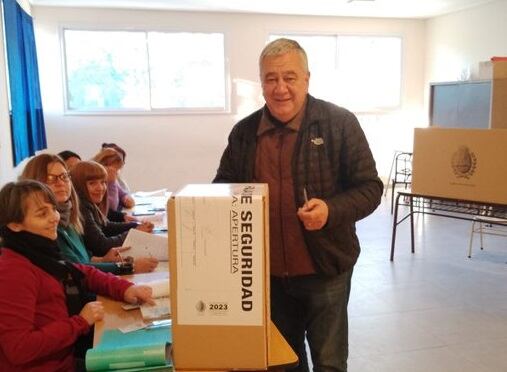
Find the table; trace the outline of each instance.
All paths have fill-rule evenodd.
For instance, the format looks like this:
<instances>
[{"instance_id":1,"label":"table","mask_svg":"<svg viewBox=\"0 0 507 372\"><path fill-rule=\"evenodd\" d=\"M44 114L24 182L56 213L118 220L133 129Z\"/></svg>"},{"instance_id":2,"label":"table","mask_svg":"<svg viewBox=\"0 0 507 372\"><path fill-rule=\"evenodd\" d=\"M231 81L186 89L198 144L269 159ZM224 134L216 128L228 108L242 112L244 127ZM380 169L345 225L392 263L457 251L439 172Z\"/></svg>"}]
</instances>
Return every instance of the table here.
<instances>
[{"instance_id":1,"label":"table","mask_svg":"<svg viewBox=\"0 0 507 372\"><path fill-rule=\"evenodd\" d=\"M98 300L103 302L105 313L104 320L95 323L94 330L94 337L93 344L97 346L104 330L117 328L134 322L142 319L140 310L138 309L126 311L122 309L123 302L115 301L109 298L101 296L97 296ZM145 283L161 279L169 278L168 266L168 262L159 262L159 264L154 272L123 276L121 277L137 284Z\"/></svg>"},{"instance_id":2,"label":"table","mask_svg":"<svg viewBox=\"0 0 507 372\"><path fill-rule=\"evenodd\" d=\"M124 209L124 212L142 221L148 221L154 223L154 232L161 233L166 233L168 224L167 221L166 208L167 202L172 193L164 189L148 192L137 192L132 195L136 203L134 207L130 209Z\"/></svg>"},{"instance_id":3,"label":"table","mask_svg":"<svg viewBox=\"0 0 507 372\"><path fill-rule=\"evenodd\" d=\"M106 297L98 296L98 300L102 301L105 309L105 318L95 324L94 341L94 345L98 344L104 330L116 328L127 325L142 319L140 311L138 309L126 311L121 308L122 302L115 301ZM271 321L270 328L270 348L268 354L269 371L283 370L283 368L297 365L298 360L297 356L287 342L273 323ZM167 262L161 262L155 272L125 276L124 278L132 281L138 284L169 277Z\"/></svg>"},{"instance_id":4,"label":"table","mask_svg":"<svg viewBox=\"0 0 507 372\"><path fill-rule=\"evenodd\" d=\"M415 253L414 230L414 214L419 213L469 221L473 221L475 217L479 216L494 217L503 220L507 220L507 204L490 203L486 202L442 197L412 193L413 192L399 192L396 198L393 221L390 261L394 261L394 254L396 238L397 226L407 219L410 219L411 243L411 253ZM398 214L400 205L409 207L409 212L404 216L398 220Z\"/></svg>"}]
</instances>

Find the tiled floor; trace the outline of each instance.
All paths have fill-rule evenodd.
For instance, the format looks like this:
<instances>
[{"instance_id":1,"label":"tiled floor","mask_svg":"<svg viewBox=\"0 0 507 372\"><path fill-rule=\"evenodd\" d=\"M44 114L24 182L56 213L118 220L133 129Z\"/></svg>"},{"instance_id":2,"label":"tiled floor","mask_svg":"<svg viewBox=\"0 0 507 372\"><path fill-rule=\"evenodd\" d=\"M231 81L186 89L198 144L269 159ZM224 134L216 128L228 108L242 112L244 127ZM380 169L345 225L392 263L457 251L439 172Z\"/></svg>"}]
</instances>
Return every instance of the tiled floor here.
<instances>
[{"instance_id":1,"label":"tiled floor","mask_svg":"<svg viewBox=\"0 0 507 372\"><path fill-rule=\"evenodd\" d=\"M349 305L350 336L349 372L419 372L468 372L507 372L507 238L486 236L484 252L476 244L471 260L467 256L470 227L470 222L432 216L418 216L416 222L416 253L411 255L408 220L399 226L394 263L389 261L392 221L389 211L389 200L384 199L382 205L373 215L358 223L358 234L361 240L362 252L354 271L351 298Z\"/></svg>"}]
</instances>

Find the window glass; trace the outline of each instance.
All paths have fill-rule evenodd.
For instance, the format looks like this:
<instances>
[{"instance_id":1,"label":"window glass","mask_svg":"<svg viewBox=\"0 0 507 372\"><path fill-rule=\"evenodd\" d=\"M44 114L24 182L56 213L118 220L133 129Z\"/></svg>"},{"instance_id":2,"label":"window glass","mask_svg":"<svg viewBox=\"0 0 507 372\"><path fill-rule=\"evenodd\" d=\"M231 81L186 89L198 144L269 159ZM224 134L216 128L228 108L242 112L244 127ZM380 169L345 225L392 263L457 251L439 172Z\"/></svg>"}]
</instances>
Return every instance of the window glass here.
<instances>
[{"instance_id":1,"label":"window glass","mask_svg":"<svg viewBox=\"0 0 507 372\"><path fill-rule=\"evenodd\" d=\"M378 109L397 108L400 103L401 75L401 38L395 37L339 36L337 49L338 55L338 81L347 89L340 89L337 98L345 106L358 111L365 111Z\"/></svg>"},{"instance_id":2,"label":"window glass","mask_svg":"<svg viewBox=\"0 0 507 372\"><path fill-rule=\"evenodd\" d=\"M224 42L223 34L171 33L149 32L148 37L152 99L152 108L197 108L201 107L214 108L223 108L225 99Z\"/></svg>"},{"instance_id":3,"label":"window glass","mask_svg":"<svg viewBox=\"0 0 507 372\"><path fill-rule=\"evenodd\" d=\"M225 111L226 107L226 80L224 50L224 35L220 33L151 32L139 31L106 31L72 30L66 29L64 33L67 99L67 110L74 111L170 110L177 109L189 110L202 109Z\"/></svg>"},{"instance_id":4,"label":"window glass","mask_svg":"<svg viewBox=\"0 0 507 372\"><path fill-rule=\"evenodd\" d=\"M270 41L280 37L285 37L297 40L307 53L311 75L309 93L317 97L327 100L356 112L371 112L396 109L400 106L401 72L401 38L397 37L371 36L312 35L293 35L271 34Z\"/></svg>"},{"instance_id":5,"label":"window glass","mask_svg":"<svg viewBox=\"0 0 507 372\"><path fill-rule=\"evenodd\" d=\"M66 73L67 81L67 106L69 110L137 109L145 109L149 107L149 95L147 55L145 41L145 36L144 32L92 31L83 31L65 30Z\"/></svg>"}]
</instances>

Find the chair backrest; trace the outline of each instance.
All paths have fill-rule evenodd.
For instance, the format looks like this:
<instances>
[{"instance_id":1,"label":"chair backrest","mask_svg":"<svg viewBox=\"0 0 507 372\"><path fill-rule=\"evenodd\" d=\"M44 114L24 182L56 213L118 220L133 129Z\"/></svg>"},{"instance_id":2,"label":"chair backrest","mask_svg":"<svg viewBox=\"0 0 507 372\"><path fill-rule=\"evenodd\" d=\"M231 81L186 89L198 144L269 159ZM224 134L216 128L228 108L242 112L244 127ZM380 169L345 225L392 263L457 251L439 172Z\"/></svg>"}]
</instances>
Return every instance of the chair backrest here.
<instances>
[{"instance_id":1,"label":"chair backrest","mask_svg":"<svg viewBox=\"0 0 507 372\"><path fill-rule=\"evenodd\" d=\"M395 160L393 179L393 183L407 183L405 184L411 183L412 175L412 152L401 152L396 155Z\"/></svg>"}]
</instances>

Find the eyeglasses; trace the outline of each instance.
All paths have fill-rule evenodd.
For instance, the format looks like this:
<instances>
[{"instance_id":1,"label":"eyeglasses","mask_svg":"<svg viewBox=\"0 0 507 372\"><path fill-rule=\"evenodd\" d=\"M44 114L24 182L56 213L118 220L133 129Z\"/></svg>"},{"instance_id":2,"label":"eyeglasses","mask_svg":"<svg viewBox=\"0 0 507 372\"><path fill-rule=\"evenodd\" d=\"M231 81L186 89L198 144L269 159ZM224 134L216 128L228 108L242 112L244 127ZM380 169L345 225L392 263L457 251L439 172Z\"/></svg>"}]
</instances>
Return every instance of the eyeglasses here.
<instances>
[{"instance_id":1,"label":"eyeglasses","mask_svg":"<svg viewBox=\"0 0 507 372\"><path fill-rule=\"evenodd\" d=\"M50 174L47 175L47 183L50 184L55 184L60 180L65 183L70 182L71 176L67 173L65 172L58 175Z\"/></svg>"}]
</instances>

